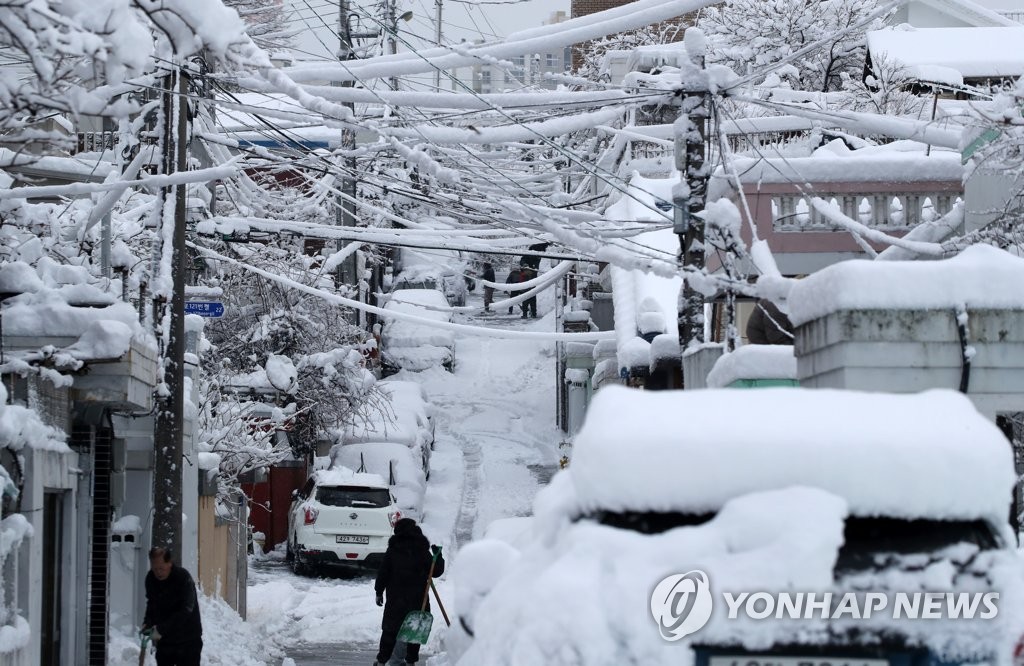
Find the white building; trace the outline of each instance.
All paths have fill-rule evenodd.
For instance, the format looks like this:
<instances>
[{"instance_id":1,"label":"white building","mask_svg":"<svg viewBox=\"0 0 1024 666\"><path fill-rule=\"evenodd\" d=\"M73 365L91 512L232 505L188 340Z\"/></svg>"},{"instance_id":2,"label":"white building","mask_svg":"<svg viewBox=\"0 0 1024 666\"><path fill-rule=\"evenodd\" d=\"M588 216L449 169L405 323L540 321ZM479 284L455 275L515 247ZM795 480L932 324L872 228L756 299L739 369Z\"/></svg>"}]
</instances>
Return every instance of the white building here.
<instances>
[{"instance_id":1,"label":"white building","mask_svg":"<svg viewBox=\"0 0 1024 666\"><path fill-rule=\"evenodd\" d=\"M472 71L472 87L474 91L483 94L531 87L551 90L557 88L559 81L546 77L547 74L565 74L571 67L571 50L569 46L555 51L542 52L519 55L500 63L485 63L475 66ZM552 13L544 25L556 24L567 20L568 16L563 10Z\"/></svg>"}]
</instances>

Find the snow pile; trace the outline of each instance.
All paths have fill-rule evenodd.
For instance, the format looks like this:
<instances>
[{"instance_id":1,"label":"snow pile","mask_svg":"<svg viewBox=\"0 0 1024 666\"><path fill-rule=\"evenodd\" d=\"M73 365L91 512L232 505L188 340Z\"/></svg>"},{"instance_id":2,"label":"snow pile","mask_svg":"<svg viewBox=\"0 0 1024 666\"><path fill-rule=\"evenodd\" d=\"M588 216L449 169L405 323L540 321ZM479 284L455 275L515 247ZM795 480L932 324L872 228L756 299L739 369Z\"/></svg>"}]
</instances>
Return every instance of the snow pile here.
<instances>
[{"instance_id":1,"label":"snow pile","mask_svg":"<svg viewBox=\"0 0 1024 666\"><path fill-rule=\"evenodd\" d=\"M863 631L862 640L872 641L871 634L897 632L949 659L986 652L1009 653L1021 618L1015 608L1023 591L1019 556L1008 548L979 553L965 545L922 556L929 566L896 567L835 579L833 571L843 539L847 505L841 498L817 488L797 487L748 494L729 500L712 520L695 527L680 527L652 535L604 526L588 520L569 523L559 507L573 505L571 471L560 474L538 500L538 519L560 527L542 533L517 557L497 568L507 572L487 588L494 571L460 569L458 582L467 597L479 589L490 589L467 619L477 638L457 663L466 666L483 663L497 666L530 663L554 665L679 664L686 648L662 640L648 609L650 591L666 576L697 569L706 573L715 597L710 620L693 638L705 645L739 645L752 651L780 644L834 643L846 630ZM810 618L754 620L742 614L730 620L722 592L784 591L829 592L839 598L845 590L907 592L949 590L1001 592L1000 617L992 621L937 620L897 620L879 613L866 620ZM474 543L479 550L500 548L500 541ZM965 555L977 557L977 565L964 564Z\"/></svg>"},{"instance_id":2,"label":"snow pile","mask_svg":"<svg viewBox=\"0 0 1024 666\"><path fill-rule=\"evenodd\" d=\"M742 183L845 183L849 182L918 183L922 181L961 181L964 173L959 152L935 147L928 154L926 144L907 140L896 141L882 146L867 146L851 151L842 140L834 140L817 150L809 157L790 157L775 159L736 157L733 161L732 170L741 174ZM708 200L712 201L723 196L728 196L735 183L719 168L709 183Z\"/></svg>"},{"instance_id":3,"label":"snow pile","mask_svg":"<svg viewBox=\"0 0 1024 666\"><path fill-rule=\"evenodd\" d=\"M715 363L708 375L706 380L708 388L726 387L738 380L749 379L796 379L797 367L793 345L760 345L748 344L740 347L730 353L723 354Z\"/></svg>"},{"instance_id":4,"label":"snow pile","mask_svg":"<svg viewBox=\"0 0 1024 666\"><path fill-rule=\"evenodd\" d=\"M992 518L994 523L1004 522L1014 477L1011 452L1002 433L975 410L968 397L950 390L934 390L916 394L890 394L803 388L765 388L754 391L716 389L646 393L611 385L598 391L575 442L571 477L579 516L598 510L627 511L679 511L697 514L716 511L734 496L810 483L845 499L853 515L959 519Z\"/></svg>"},{"instance_id":5,"label":"snow pile","mask_svg":"<svg viewBox=\"0 0 1024 666\"><path fill-rule=\"evenodd\" d=\"M933 309L952 310L964 304L969 309L1024 309L1024 292L1018 286L1024 284L1024 259L1002 250L986 245L972 245L957 256L940 261L898 261L878 263L866 260L850 260L831 265L795 283L789 295L790 319L796 326L841 310L874 309L880 310Z\"/></svg>"},{"instance_id":6,"label":"snow pile","mask_svg":"<svg viewBox=\"0 0 1024 666\"><path fill-rule=\"evenodd\" d=\"M262 632L260 627L244 620L222 599L200 593L198 596L203 629L203 650L202 663L206 666L277 666L284 656L284 651L273 635ZM140 641L132 628L120 631L112 626L108 646L108 666L138 666ZM149 657L147 663L153 663L153 657Z\"/></svg>"},{"instance_id":7,"label":"snow pile","mask_svg":"<svg viewBox=\"0 0 1024 666\"><path fill-rule=\"evenodd\" d=\"M1018 48L1024 39L1024 27L921 28L907 29L900 27L867 32L867 46L874 62L896 67L907 76L930 82L938 82L962 85L964 78L984 78L1017 77L1024 74L1024 57ZM932 78L940 70L952 73Z\"/></svg>"},{"instance_id":8,"label":"snow pile","mask_svg":"<svg viewBox=\"0 0 1024 666\"><path fill-rule=\"evenodd\" d=\"M661 333L667 331L667 323L675 320L678 299L682 281L678 276L663 277L641 268L626 269L612 264L610 268L615 312L615 327L620 367L648 367L651 363L651 352L646 342L640 339L632 340L639 334ZM669 224L672 218L658 207L669 205L672 200L672 186L679 182L678 173L668 178L646 178L635 172L629 180L628 196L624 195L605 210L609 225L620 225L639 221ZM640 251L647 257L673 260L678 250L679 239L668 227L639 234L629 239L630 253Z\"/></svg>"}]
</instances>

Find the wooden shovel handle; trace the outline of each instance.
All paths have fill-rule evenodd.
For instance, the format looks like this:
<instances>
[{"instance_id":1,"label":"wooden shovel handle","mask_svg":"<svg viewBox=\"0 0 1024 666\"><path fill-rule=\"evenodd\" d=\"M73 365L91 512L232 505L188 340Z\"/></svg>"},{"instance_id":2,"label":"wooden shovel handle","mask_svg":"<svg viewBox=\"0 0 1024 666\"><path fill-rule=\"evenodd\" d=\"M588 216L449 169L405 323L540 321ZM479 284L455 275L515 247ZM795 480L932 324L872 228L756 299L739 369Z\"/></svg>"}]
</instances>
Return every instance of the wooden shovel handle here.
<instances>
[{"instance_id":1,"label":"wooden shovel handle","mask_svg":"<svg viewBox=\"0 0 1024 666\"><path fill-rule=\"evenodd\" d=\"M427 581L424 592L423 601L421 607L421 612L425 611L428 601L431 584L434 570L438 555L440 554L440 549L433 554L428 574Z\"/></svg>"},{"instance_id":2,"label":"wooden shovel handle","mask_svg":"<svg viewBox=\"0 0 1024 666\"><path fill-rule=\"evenodd\" d=\"M441 600L435 586L431 579L430 583L430 587L434 594L435 600L437 601L438 605L443 617L446 622L447 626L451 627L451 623Z\"/></svg>"}]
</instances>

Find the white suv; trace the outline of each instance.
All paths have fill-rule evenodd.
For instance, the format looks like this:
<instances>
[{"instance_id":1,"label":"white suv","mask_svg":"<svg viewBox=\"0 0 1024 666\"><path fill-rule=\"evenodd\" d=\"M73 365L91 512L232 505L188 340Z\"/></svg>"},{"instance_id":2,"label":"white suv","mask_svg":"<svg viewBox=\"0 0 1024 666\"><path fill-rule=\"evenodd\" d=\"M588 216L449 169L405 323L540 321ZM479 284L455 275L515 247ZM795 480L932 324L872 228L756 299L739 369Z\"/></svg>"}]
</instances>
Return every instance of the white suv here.
<instances>
[{"instance_id":1,"label":"white suv","mask_svg":"<svg viewBox=\"0 0 1024 666\"><path fill-rule=\"evenodd\" d=\"M303 574L312 569L327 566L378 566L386 549L393 525L402 516L386 481L376 474L362 474L341 468L314 472L302 489L295 492L289 514L287 556L296 574Z\"/></svg>"}]
</instances>

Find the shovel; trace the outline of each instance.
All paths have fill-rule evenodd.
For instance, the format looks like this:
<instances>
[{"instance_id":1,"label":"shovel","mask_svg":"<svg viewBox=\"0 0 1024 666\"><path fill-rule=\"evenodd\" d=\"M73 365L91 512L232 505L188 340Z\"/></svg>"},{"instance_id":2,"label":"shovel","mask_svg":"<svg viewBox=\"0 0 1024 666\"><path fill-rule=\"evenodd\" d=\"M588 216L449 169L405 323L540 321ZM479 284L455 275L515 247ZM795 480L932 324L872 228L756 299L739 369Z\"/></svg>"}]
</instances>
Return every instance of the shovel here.
<instances>
[{"instance_id":1,"label":"shovel","mask_svg":"<svg viewBox=\"0 0 1024 666\"><path fill-rule=\"evenodd\" d=\"M440 546L432 557L420 611L410 611L404 619L397 636L397 640L412 644L424 644L428 641L433 619L431 613L425 610L428 600L434 570L437 559L441 552Z\"/></svg>"},{"instance_id":2,"label":"shovel","mask_svg":"<svg viewBox=\"0 0 1024 666\"><path fill-rule=\"evenodd\" d=\"M141 645L139 658L138 662L139 666L144 666L146 658L147 646L150 640L150 634L146 632L141 632Z\"/></svg>"}]
</instances>

